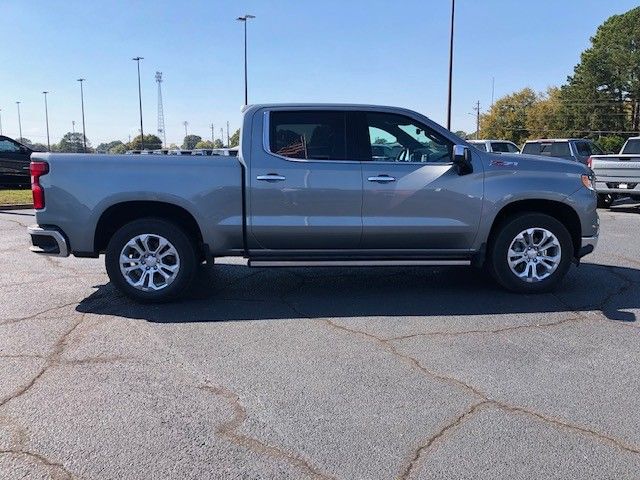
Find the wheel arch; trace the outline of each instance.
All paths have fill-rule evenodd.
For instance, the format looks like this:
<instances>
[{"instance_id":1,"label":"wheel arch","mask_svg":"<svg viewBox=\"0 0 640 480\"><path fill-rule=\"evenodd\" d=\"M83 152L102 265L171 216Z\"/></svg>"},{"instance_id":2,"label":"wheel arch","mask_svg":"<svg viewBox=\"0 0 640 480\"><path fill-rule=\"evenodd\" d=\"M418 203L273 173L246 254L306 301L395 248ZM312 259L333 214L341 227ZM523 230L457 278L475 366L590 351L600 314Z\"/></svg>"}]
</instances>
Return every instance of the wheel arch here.
<instances>
[{"instance_id":1,"label":"wheel arch","mask_svg":"<svg viewBox=\"0 0 640 480\"><path fill-rule=\"evenodd\" d=\"M97 223L94 235L94 253L104 252L110 239L117 230L129 222L143 218L157 218L169 221L181 227L194 242L195 246L200 250L203 244L203 236L199 225L195 218L189 211L182 207L171 203L159 201L125 201L109 206L101 215Z\"/></svg>"},{"instance_id":2,"label":"wheel arch","mask_svg":"<svg viewBox=\"0 0 640 480\"><path fill-rule=\"evenodd\" d=\"M525 213L539 213L548 215L556 219L566 227L571 237L574 250L574 254L580 251L581 246L582 234L580 218L577 212L569 205L560 201L541 199L529 199L525 200L518 200L503 206L494 218L486 244L490 247L497 233L504 222L515 215Z\"/></svg>"}]
</instances>

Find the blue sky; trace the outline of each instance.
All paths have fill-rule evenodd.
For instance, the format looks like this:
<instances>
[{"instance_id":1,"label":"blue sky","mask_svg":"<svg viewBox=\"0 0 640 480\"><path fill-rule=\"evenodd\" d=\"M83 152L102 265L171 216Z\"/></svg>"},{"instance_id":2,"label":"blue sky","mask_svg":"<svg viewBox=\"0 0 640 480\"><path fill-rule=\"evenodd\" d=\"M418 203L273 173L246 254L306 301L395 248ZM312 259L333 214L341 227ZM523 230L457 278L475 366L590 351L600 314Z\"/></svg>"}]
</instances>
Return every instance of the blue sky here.
<instances>
[{"instance_id":1,"label":"blue sky","mask_svg":"<svg viewBox=\"0 0 640 480\"><path fill-rule=\"evenodd\" d=\"M243 92L242 25L233 19L246 12L257 16L249 25L249 102L344 102L389 104L415 109L443 124L446 118L449 0L343 0L111 1L3 0L0 36L0 105L4 134L18 137L16 99L21 101L23 135L33 141L46 142L42 90L48 90L52 143L71 130L72 119L81 128L80 98L77 78L85 77L86 135L94 145L111 139L125 139L138 133L137 76L132 56L144 56L141 65L145 132L155 133L157 109L155 71L162 70L165 120L168 142L182 143L184 121L189 121L189 132L210 138L209 124L214 123L218 137L220 127L229 120L232 130L239 126ZM599 24L612 14L622 13L638 5L636 1L559 0L457 0L452 129L474 130L474 118L469 114L478 99L483 110L491 103L491 77L495 77L495 98L528 85L539 91L565 82Z\"/></svg>"}]
</instances>

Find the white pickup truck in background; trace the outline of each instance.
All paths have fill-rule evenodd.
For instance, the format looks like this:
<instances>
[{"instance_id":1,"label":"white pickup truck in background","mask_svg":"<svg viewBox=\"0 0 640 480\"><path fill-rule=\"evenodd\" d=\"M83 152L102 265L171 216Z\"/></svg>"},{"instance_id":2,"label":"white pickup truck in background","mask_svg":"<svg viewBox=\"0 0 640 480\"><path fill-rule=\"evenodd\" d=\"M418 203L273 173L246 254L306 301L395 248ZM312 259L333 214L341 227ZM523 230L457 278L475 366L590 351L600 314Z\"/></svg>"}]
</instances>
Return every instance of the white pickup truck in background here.
<instances>
[{"instance_id":1,"label":"white pickup truck in background","mask_svg":"<svg viewBox=\"0 0 640 480\"><path fill-rule=\"evenodd\" d=\"M640 201L640 137L631 137L624 144L619 154L609 155L594 155L589 158L588 165L593 171L595 175L595 186L598 196L598 206L604 208L610 207L615 200L619 198L629 196L634 200Z\"/></svg>"}]
</instances>

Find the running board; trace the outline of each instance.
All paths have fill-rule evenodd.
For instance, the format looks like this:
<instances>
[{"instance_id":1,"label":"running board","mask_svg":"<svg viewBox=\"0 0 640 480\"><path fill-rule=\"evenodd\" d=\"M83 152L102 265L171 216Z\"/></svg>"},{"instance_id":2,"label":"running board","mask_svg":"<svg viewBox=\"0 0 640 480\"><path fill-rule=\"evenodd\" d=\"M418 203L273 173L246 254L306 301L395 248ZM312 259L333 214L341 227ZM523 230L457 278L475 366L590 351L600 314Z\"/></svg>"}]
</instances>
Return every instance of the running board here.
<instances>
[{"instance_id":1,"label":"running board","mask_svg":"<svg viewBox=\"0 0 640 480\"><path fill-rule=\"evenodd\" d=\"M316 266L321 267L347 267L360 266L364 267L379 266L467 266L471 265L471 260L449 260L445 259L437 260L307 260L254 260L250 259L248 262L248 267L312 267Z\"/></svg>"}]
</instances>

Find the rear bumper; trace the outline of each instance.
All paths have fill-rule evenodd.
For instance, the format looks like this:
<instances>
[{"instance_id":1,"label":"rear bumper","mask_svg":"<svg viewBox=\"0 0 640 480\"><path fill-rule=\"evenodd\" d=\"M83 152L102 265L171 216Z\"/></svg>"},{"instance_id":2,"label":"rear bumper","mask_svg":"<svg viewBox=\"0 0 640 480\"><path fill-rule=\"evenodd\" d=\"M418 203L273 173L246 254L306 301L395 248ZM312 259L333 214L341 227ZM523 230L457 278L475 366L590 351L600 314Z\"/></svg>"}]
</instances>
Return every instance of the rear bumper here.
<instances>
[{"instance_id":1,"label":"rear bumper","mask_svg":"<svg viewBox=\"0 0 640 480\"><path fill-rule=\"evenodd\" d=\"M41 255L45 255L65 257L69 256L70 251L69 244L63 233L55 228L47 227L42 227L38 225L33 225L28 228L28 232L31 237L32 246L30 247L30 251Z\"/></svg>"},{"instance_id":2,"label":"rear bumper","mask_svg":"<svg viewBox=\"0 0 640 480\"><path fill-rule=\"evenodd\" d=\"M575 257L581 258L593 252L598 242L598 235L590 237L582 237L581 246L580 250Z\"/></svg>"}]
</instances>

